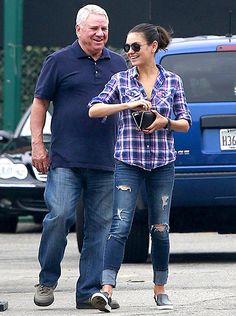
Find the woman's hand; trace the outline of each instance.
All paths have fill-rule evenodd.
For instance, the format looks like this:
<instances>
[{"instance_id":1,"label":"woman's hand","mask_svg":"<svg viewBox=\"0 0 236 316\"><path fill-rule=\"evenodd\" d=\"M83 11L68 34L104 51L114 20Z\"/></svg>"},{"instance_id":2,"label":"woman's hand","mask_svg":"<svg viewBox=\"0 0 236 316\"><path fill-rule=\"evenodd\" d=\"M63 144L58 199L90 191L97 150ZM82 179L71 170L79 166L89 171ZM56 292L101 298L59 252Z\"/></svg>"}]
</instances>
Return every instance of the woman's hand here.
<instances>
[{"instance_id":1,"label":"woman's hand","mask_svg":"<svg viewBox=\"0 0 236 316\"><path fill-rule=\"evenodd\" d=\"M156 115L156 119L155 120L149 127L142 131L146 134L150 134L152 133L156 130L158 130L166 127L167 123L168 123L168 119L160 114L160 113L155 110L152 110L152 112Z\"/></svg>"},{"instance_id":2,"label":"woman's hand","mask_svg":"<svg viewBox=\"0 0 236 316\"><path fill-rule=\"evenodd\" d=\"M166 128L168 121L168 119L156 111L154 110L151 111L154 113L155 113L156 117L155 121L147 128L144 130L143 131L144 133L149 134L153 133L156 130L163 129L161 128ZM170 120L170 130L180 132L188 132L188 131L190 127L189 122L185 119L180 119L178 120Z\"/></svg>"},{"instance_id":3,"label":"woman's hand","mask_svg":"<svg viewBox=\"0 0 236 316\"><path fill-rule=\"evenodd\" d=\"M150 110L152 106L150 101L144 99L140 99L140 100L127 103L128 110L129 109L131 109L139 111L148 111Z\"/></svg>"}]
</instances>

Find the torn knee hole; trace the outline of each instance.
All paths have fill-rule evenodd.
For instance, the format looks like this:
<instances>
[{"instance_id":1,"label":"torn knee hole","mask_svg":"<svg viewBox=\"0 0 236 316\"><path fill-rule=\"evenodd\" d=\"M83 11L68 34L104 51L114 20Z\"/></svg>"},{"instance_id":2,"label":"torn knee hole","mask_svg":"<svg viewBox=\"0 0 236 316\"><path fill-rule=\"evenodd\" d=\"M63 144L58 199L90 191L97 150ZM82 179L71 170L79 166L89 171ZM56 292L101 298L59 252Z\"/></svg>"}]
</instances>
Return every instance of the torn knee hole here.
<instances>
[{"instance_id":1,"label":"torn knee hole","mask_svg":"<svg viewBox=\"0 0 236 316\"><path fill-rule=\"evenodd\" d=\"M131 193L131 187L127 185L120 185L115 187L119 190L126 191L130 191Z\"/></svg>"},{"instance_id":2,"label":"torn knee hole","mask_svg":"<svg viewBox=\"0 0 236 316\"><path fill-rule=\"evenodd\" d=\"M117 215L120 220L122 220L122 215L121 217L123 209L118 208L117 211Z\"/></svg>"},{"instance_id":3,"label":"torn knee hole","mask_svg":"<svg viewBox=\"0 0 236 316\"><path fill-rule=\"evenodd\" d=\"M164 195L162 197L162 209L164 210L167 205L168 205L169 197L170 196Z\"/></svg>"},{"instance_id":4,"label":"torn knee hole","mask_svg":"<svg viewBox=\"0 0 236 316\"><path fill-rule=\"evenodd\" d=\"M166 224L156 224L154 225L153 226L153 230L156 231L161 232L168 231L169 230L169 226Z\"/></svg>"}]
</instances>

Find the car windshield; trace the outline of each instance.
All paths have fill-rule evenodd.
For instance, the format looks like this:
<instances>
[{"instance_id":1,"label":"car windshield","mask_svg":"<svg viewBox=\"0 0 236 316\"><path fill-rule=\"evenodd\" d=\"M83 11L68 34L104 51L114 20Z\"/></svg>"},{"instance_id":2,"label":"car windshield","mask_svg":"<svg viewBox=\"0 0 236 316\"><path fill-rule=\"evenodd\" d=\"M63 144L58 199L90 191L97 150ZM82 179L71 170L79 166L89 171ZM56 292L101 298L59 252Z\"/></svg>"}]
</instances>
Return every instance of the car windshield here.
<instances>
[{"instance_id":1,"label":"car windshield","mask_svg":"<svg viewBox=\"0 0 236 316\"><path fill-rule=\"evenodd\" d=\"M161 62L162 66L167 69L180 75L183 80L186 97L188 102L236 102L236 52L208 52L206 53L196 53L180 54L164 56Z\"/></svg>"},{"instance_id":2,"label":"car windshield","mask_svg":"<svg viewBox=\"0 0 236 316\"><path fill-rule=\"evenodd\" d=\"M31 136L30 125L30 116L28 116L27 120L25 122L24 127L23 125L22 129L20 133L20 136L26 136L30 137ZM50 112L47 112L46 114L46 118L45 125L43 130L43 134L51 134L50 126L51 124L51 116Z\"/></svg>"},{"instance_id":3,"label":"car windshield","mask_svg":"<svg viewBox=\"0 0 236 316\"><path fill-rule=\"evenodd\" d=\"M19 154L23 153L27 151L31 151L31 145L30 138L28 137L18 137L20 138L13 139L4 146L2 151L5 152L7 152L7 154Z\"/></svg>"}]
</instances>

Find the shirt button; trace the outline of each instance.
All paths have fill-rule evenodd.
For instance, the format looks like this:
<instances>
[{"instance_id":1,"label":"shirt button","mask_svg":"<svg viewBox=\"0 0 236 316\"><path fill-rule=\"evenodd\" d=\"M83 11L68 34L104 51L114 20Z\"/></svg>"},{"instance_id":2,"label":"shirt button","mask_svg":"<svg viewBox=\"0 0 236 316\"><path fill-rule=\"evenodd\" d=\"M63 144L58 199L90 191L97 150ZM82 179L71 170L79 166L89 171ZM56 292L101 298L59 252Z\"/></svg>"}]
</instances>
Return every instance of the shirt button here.
<instances>
[{"instance_id":1,"label":"shirt button","mask_svg":"<svg viewBox=\"0 0 236 316\"><path fill-rule=\"evenodd\" d=\"M148 148L150 148L150 145L145 146Z\"/></svg>"}]
</instances>

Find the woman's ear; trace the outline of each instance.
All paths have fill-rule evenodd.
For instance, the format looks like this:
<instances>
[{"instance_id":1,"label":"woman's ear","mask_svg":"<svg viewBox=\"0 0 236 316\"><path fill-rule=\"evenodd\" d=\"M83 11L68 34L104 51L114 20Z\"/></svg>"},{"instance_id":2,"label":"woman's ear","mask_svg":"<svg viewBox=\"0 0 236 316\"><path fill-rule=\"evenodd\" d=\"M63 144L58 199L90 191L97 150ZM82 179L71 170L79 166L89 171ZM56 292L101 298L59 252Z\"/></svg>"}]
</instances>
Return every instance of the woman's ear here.
<instances>
[{"instance_id":1,"label":"woman's ear","mask_svg":"<svg viewBox=\"0 0 236 316\"><path fill-rule=\"evenodd\" d=\"M158 49L158 43L159 42L155 41L152 43L152 50L154 54Z\"/></svg>"}]
</instances>

